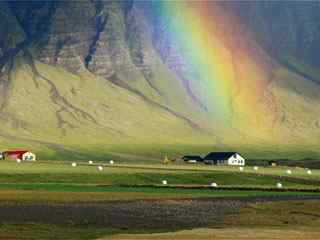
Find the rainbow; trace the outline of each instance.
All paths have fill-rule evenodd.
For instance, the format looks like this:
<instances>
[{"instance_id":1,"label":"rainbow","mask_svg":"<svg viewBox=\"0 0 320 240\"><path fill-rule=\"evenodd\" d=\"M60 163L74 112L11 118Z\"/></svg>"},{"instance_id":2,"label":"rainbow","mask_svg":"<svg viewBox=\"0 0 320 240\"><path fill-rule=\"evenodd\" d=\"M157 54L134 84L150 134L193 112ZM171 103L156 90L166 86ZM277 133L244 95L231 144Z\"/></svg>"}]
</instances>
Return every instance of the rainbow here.
<instances>
[{"instance_id":1,"label":"rainbow","mask_svg":"<svg viewBox=\"0 0 320 240\"><path fill-rule=\"evenodd\" d=\"M186 77L192 79L192 83L201 86L202 92L198 94L202 96L202 101L207 105L210 112L219 120L223 122L227 120L231 121L235 113L245 116L244 119L253 116L258 107L257 105L269 81L269 72L271 68L268 57L263 52L255 42L254 39L244 27L239 18L223 7L221 3L212 1L163 1L159 3L158 8L163 21L165 21L171 40L175 42L186 63L191 66L192 72Z\"/></svg>"}]
</instances>

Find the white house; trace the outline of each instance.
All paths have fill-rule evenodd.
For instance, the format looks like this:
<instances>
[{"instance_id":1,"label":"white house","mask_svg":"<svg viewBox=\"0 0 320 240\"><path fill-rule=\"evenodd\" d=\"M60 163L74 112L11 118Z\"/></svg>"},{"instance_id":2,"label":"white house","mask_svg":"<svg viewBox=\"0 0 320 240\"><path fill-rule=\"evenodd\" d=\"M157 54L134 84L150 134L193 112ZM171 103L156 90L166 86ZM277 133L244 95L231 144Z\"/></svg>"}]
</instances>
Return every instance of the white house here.
<instances>
[{"instance_id":1,"label":"white house","mask_svg":"<svg viewBox=\"0 0 320 240\"><path fill-rule=\"evenodd\" d=\"M239 153L235 152L211 152L204 158L204 162L207 164L221 165L240 166L244 166L245 164L245 158L240 155Z\"/></svg>"},{"instance_id":2,"label":"white house","mask_svg":"<svg viewBox=\"0 0 320 240\"><path fill-rule=\"evenodd\" d=\"M26 153L22 154L22 160L25 161L36 161L36 155L34 153L27 151L29 152L24 152Z\"/></svg>"}]
</instances>

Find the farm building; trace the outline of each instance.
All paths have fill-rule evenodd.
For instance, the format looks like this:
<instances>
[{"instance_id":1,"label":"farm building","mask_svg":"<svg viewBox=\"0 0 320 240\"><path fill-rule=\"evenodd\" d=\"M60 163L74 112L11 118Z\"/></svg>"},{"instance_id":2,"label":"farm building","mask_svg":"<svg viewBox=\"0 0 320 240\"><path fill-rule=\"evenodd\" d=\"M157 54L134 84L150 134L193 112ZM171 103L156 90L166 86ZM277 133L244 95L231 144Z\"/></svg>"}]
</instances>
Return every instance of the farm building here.
<instances>
[{"instance_id":1,"label":"farm building","mask_svg":"<svg viewBox=\"0 0 320 240\"><path fill-rule=\"evenodd\" d=\"M36 159L36 155L33 153L26 150L16 150L12 151L6 151L2 154L4 154L4 157L10 157L14 159L19 159L25 161L35 161Z\"/></svg>"},{"instance_id":2,"label":"farm building","mask_svg":"<svg viewBox=\"0 0 320 240\"><path fill-rule=\"evenodd\" d=\"M22 160L27 161L36 161L36 155L34 153L27 151L29 152L24 153L22 156Z\"/></svg>"},{"instance_id":3,"label":"farm building","mask_svg":"<svg viewBox=\"0 0 320 240\"><path fill-rule=\"evenodd\" d=\"M201 156L191 155L185 155L187 156L183 156L182 158L185 162L192 163L203 162L203 160Z\"/></svg>"},{"instance_id":4,"label":"farm building","mask_svg":"<svg viewBox=\"0 0 320 240\"><path fill-rule=\"evenodd\" d=\"M278 164L277 165L277 161L273 160L270 160L269 162L268 160L268 165L272 167L276 167Z\"/></svg>"},{"instance_id":5,"label":"farm building","mask_svg":"<svg viewBox=\"0 0 320 240\"><path fill-rule=\"evenodd\" d=\"M211 152L204 158L204 162L207 164L221 165L240 166L244 166L245 164L245 160L239 153L235 152Z\"/></svg>"}]
</instances>

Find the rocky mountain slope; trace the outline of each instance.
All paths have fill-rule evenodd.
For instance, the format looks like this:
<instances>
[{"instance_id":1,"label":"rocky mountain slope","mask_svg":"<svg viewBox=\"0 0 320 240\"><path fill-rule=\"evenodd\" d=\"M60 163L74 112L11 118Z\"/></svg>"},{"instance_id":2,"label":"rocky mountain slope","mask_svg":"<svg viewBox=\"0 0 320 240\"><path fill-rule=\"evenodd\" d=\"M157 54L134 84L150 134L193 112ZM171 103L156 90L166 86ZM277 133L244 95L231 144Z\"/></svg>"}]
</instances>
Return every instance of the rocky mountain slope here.
<instances>
[{"instance_id":1,"label":"rocky mountain slope","mask_svg":"<svg viewBox=\"0 0 320 240\"><path fill-rule=\"evenodd\" d=\"M0 134L2 147L23 147L30 146L47 158L68 151L73 157L84 155L90 151L94 154L111 150L112 146L124 149L131 146L190 145L201 147L244 150L249 156L272 156L282 153L287 156L317 156L320 136L320 78L318 73L319 61L317 56L320 20L317 15L318 3L309 4L266 2L203 2L193 3L148 1L89 1L4 1L0 3L0 70Z\"/></svg>"}]
</instances>

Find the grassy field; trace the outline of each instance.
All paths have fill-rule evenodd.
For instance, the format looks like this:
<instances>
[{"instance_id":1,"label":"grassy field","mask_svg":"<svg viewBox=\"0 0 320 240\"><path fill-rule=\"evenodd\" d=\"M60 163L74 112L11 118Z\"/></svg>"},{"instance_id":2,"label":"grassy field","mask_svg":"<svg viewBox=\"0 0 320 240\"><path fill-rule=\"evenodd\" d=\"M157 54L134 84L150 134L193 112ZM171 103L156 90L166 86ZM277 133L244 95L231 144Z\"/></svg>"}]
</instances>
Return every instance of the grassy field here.
<instances>
[{"instance_id":1,"label":"grassy field","mask_svg":"<svg viewBox=\"0 0 320 240\"><path fill-rule=\"evenodd\" d=\"M267 197L286 198L300 196L319 196L320 193L290 191L294 189L319 189L320 170L313 170L310 176L304 168L297 168L279 167L275 168L261 167L256 171L251 167L245 167L244 171L240 171L238 167L223 167L200 165L176 164L172 165L150 164L121 164L95 163L91 166L86 162L78 162L77 167L72 167L70 162L30 162L0 161L0 207L39 204L46 206L77 204L84 206L91 204L96 204L100 205L125 201L152 201L172 203L184 200L188 201L196 199L200 201L207 199L223 199L227 198L246 199ZM246 228L246 219L250 219L252 226L256 223L261 227L255 229L261 238L269 236L284 236L285 227L290 232L289 227L293 226L291 212L299 205L290 203L286 209L280 203L252 205L241 210L240 215L230 216L224 219L221 225L208 226L209 229L192 230L172 233L161 233L173 230L164 228L119 228L105 227L76 223L71 220L66 225L46 222L35 223L31 221L2 221L0 227L0 239L110 239L150 239L153 232L152 239L195 239L191 236L199 236L199 239L209 239L213 236L231 236L235 234L242 236L253 236L253 230ZM308 215L312 208L317 208L316 203L309 205L307 200L304 211L300 209L296 215L307 212L303 215L318 220L318 216ZM266 222L268 226L281 225L281 229L267 229L262 226L265 218L272 219ZM275 188L278 182L282 183L285 189L289 191L277 192ZM284 209L279 220L272 218L272 214L280 211ZM218 188L207 187L213 182L218 183ZM161 180L168 180L168 186L161 186ZM97 170L98 164L104 167L102 171ZM308 228L311 222L306 220L308 224L301 225ZM286 173L286 169L291 169L291 176ZM235 187L248 188L244 190L236 190ZM217 231L210 228L216 227L223 228ZM310 239L316 234L310 231ZM231 230L227 225L234 226ZM283 223L289 220L289 224ZM297 232L291 234L300 234Z\"/></svg>"},{"instance_id":2,"label":"grassy field","mask_svg":"<svg viewBox=\"0 0 320 240\"><path fill-rule=\"evenodd\" d=\"M112 229L106 229L86 226L82 227L73 227L71 226L65 227L57 225L47 224L37 224L33 223L21 224L22 223L14 224L9 224L5 223L0 226L0 240L31 240L44 239L48 240L67 239L69 240L74 239L79 239L83 240L94 239L102 236L103 235L108 235L119 232Z\"/></svg>"},{"instance_id":3,"label":"grassy field","mask_svg":"<svg viewBox=\"0 0 320 240\"><path fill-rule=\"evenodd\" d=\"M138 187L140 188L130 187L102 187L74 186L66 185L68 186L51 185L27 184L25 185L1 185L0 190L0 204L9 203L42 203L46 204L83 203L102 203L110 201L122 201L145 200L197 199L206 198L251 198L300 196L320 196L320 193L285 192L264 191L228 190L180 189L168 188Z\"/></svg>"},{"instance_id":4,"label":"grassy field","mask_svg":"<svg viewBox=\"0 0 320 240\"><path fill-rule=\"evenodd\" d=\"M173 239L189 240L193 239L210 240L214 239L219 240L228 240L232 239L243 240L251 239L268 240L314 240L319 239L320 233L318 226L320 222L320 216L318 213L320 209L319 201L293 201L289 202L283 201L278 202L272 202L251 204L242 208L239 213L228 216L219 224L214 225L210 228L187 230L168 233L146 234L117 234L100 238L104 240L111 239L115 240L144 239L168 240Z\"/></svg>"},{"instance_id":5,"label":"grassy field","mask_svg":"<svg viewBox=\"0 0 320 240\"><path fill-rule=\"evenodd\" d=\"M289 168L259 168L257 172L251 167L245 167L245 171L241 172L235 167L217 167L201 165L126 165L112 165L102 164L104 167L102 171L98 171L97 165L90 165L86 163L78 163L77 167L72 167L70 162L51 163L37 162L32 163L30 162L17 163L13 161L2 161L0 164L0 188L8 188L16 186L7 183L39 184L52 184L56 183L63 184L102 185L125 186L148 185L160 185L162 180L167 180L169 185L208 185L213 182L217 182L219 186L224 187L246 186L247 187L264 187L266 188L275 187L277 182L281 182L285 188L318 188L320 181L320 170L313 170L312 175L308 175L306 169L296 168L291 168L293 174L289 175L285 171ZM34 188L42 188L45 186L42 185ZM63 190L61 186L59 190Z\"/></svg>"},{"instance_id":6,"label":"grassy field","mask_svg":"<svg viewBox=\"0 0 320 240\"><path fill-rule=\"evenodd\" d=\"M78 163L77 167L72 167L70 162L27 162L17 163L13 161L1 161L0 166L0 202L41 202L45 203L98 202L121 200L152 199L206 198L211 197L251 197L299 195L319 194L318 193L288 192L275 192L277 183L282 182L284 189L319 189L320 177L320 170L313 170L312 175L308 175L305 169L297 168L292 168L292 175L286 174L287 168L282 167L274 168L260 167L257 172L251 167L246 167L242 173L235 167L220 167L214 166L181 164L177 165L112 165L104 164L103 171L98 171L96 164L90 165L86 162ZM215 188L208 187L211 182L216 182L219 187ZM167 186L160 185L163 179L169 181ZM246 188L241 190L232 188Z\"/></svg>"},{"instance_id":7,"label":"grassy field","mask_svg":"<svg viewBox=\"0 0 320 240\"><path fill-rule=\"evenodd\" d=\"M257 240L255 239L264 240L301 240L299 239L308 240L314 240L319 239L320 231L316 229L312 228L302 228L300 227L292 229L292 228L259 228L254 229L250 228L241 228L233 227L235 228L211 229L202 229L186 230L173 233L139 234L121 234L105 237L99 238L99 240L144 240L148 239L159 240L191 240L195 239L204 240L229 240L233 239L240 240Z\"/></svg>"},{"instance_id":8,"label":"grassy field","mask_svg":"<svg viewBox=\"0 0 320 240\"><path fill-rule=\"evenodd\" d=\"M54 162L50 161L44 162L24 162L19 164L14 161L0 161L0 173L3 174L8 173L12 174L31 173L35 173L39 174L44 173L60 173L64 174L85 173L91 174L97 172L96 166L101 165L107 167L103 173L148 173L179 172L177 173L186 172L233 172L240 173L239 168L230 166L215 166L200 164L170 164L166 165L160 164L119 164L111 165L106 162L96 162L92 165L89 165L88 162L77 162L77 167L73 168L71 166L71 162ZM303 168L279 166L280 167L260 167L256 172L252 166L246 166L241 174L246 173L262 174L284 176L289 176L286 172L287 168L292 170L292 177L295 177L309 179L320 179L320 170L313 169L311 175L307 174L307 170Z\"/></svg>"}]
</instances>

